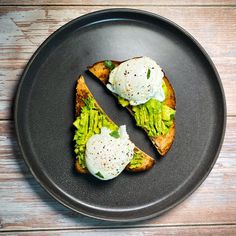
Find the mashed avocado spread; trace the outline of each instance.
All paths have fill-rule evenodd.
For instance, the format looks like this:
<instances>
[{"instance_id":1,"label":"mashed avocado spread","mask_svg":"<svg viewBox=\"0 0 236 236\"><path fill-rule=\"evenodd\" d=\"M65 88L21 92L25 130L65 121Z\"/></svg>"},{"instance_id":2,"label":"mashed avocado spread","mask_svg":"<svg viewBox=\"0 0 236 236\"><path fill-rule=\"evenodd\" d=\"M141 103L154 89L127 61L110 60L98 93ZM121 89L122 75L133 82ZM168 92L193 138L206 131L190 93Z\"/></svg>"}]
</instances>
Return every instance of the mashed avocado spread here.
<instances>
[{"instance_id":1,"label":"mashed avocado spread","mask_svg":"<svg viewBox=\"0 0 236 236\"><path fill-rule=\"evenodd\" d=\"M144 160L144 159L141 154L142 153L136 152L135 152L133 157L131 161L130 162L129 168L131 169L138 168L143 164Z\"/></svg>"},{"instance_id":2,"label":"mashed avocado spread","mask_svg":"<svg viewBox=\"0 0 236 236\"><path fill-rule=\"evenodd\" d=\"M74 138L75 143L75 147L74 151L76 155L76 159L79 161L80 165L84 168L86 167L85 158L86 143L91 136L95 134L99 134L101 131L101 127L105 127L113 131L117 131L118 130L118 126L111 122L107 117L99 108L95 106L96 101L91 97L88 98L83 100L85 104L85 105L81 110L80 114L76 119L73 124L76 128ZM141 153L136 151L134 155L134 157L131 161L130 168L133 168L141 166L143 159Z\"/></svg>"},{"instance_id":3,"label":"mashed avocado spread","mask_svg":"<svg viewBox=\"0 0 236 236\"><path fill-rule=\"evenodd\" d=\"M85 154L86 144L88 140L92 135L101 133L100 132L102 127L106 127L111 130L114 131L118 129L116 125L109 121L109 120L105 114L99 109L95 106L95 101L93 98L89 97L89 98L83 100L85 104L85 106L81 109L81 113L80 114L76 119L73 124L76 128L75 135L74 134L75 147L74 151L76 155L76 159L79 160L80 165L84 168L86 167L85 162Z\"/></svg>"},{"instance_id":4,"label":"mashed avocado spread","mask_svg":"<svg viewBox=\"0 0 236 236\"><path fill-rule=\"evenodd\" d=\"M146 103L135 106L132 106L132 111L133 111L137 126L144 128L147 132L149 136L154 137L161 135L164 135L168 133L170 128L173 123L174 118L175 114L175 110L169 107L162 102L157 101L157 100L153 98L146 102ZM129 105L129 101L126 100L118 96L118 100L120 104L124 107ZM162 87L166 97L167 95L167 89L164 83L163 83Z\"/></svg>"}]
</instances>

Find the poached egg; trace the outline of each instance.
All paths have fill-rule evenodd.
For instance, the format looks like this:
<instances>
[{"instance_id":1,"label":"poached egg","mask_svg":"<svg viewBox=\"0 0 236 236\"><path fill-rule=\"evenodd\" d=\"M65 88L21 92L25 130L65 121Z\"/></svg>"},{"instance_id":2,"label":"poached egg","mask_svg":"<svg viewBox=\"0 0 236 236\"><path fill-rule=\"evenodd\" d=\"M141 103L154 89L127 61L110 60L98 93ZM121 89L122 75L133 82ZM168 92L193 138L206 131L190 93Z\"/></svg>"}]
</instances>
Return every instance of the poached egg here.
<instances>
[{"instance_id":1,"label":"poached egg","mask_svg":"<svg viewBox=\"0 0 236 236\"><path fill-rule=\"evenodd\" d=\"M145 103L150 99L153 98L157 99L159 101L163 101L165 98L164 92L162 88L162 81L164 74L161 68L155 61L148 57L142 57L138 58L134 58L126 61L122 63L111 71L109 77L109 83L107 84L107 88L114 93L125 99L129 101L131 105L137 105Z\"/></svg>"},{"instance_id":2,"label":"poached egg","mask_svg":"<svg viewBox=\"0 0 236 236\"><path fill-rule=\"evenodd\" d=\"M125 168L131 160L133 158L134 150L135 145L131 142L128 135L126 131L126 125L122 125L117 131L112 131L105 127L101 128L101 134L96 134L89 138L86 144L85 159L87 168L91 174L98 178L102 180L109 180L114 178L118 176Z\"/></svg>"}]
</instances>

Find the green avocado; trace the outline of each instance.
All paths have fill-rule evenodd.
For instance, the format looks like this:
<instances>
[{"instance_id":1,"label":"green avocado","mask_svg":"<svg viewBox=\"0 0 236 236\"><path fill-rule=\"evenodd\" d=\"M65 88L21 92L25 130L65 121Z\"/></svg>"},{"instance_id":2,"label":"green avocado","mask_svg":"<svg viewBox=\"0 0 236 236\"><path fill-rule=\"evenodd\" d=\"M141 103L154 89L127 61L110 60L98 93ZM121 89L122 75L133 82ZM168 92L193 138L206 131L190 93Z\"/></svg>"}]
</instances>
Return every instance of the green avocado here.
<instances>
[{"instance_id":1,"label":"green avocado","mask_svg":"<svg viewBox=\"0 0 236 236\"><path fill-rule=\"evenodd\" d=\"M105 127L113 131L113 132L118 130L118 126L111 122L105 114L99 108L95 106L96 102L93 97L89 97L89 98L83 100L85 104L85 106L81 109L81 113L80 114L76 119L73 124L76 128L73 140L75 141L75 144L74 151L76 155L76 159L79 161L80 165L84 168L86 167L85 158L86 143L91 136L95 134L99 134L101 131L101 127ZM130 166L129 166L131 169L141 165L143 160L142 155L140 152L136 151L132 160L131 161Z\"/></svg>"},{"instance_id":2,"label":"green avocado","mask_svg":"<svg viewBox=\"0 0 236 236\"><path fill-rule=\"evenodd\" d=\"M136 121L137 126L139 126L147 130L149 136L154 137L167 134L169 131L170 127L173 123L174 118L175 114L175 110L160 102L153 98L146 102L146 103L135 106L132 107L132 111L134 112L134 117Z\"/></svg>"},{"instance_id":3,"label":"green avocado","mask_svg":"<svg viewBox=\"0 0 236 236\"><path fill-rule=\"evenodd\" d=\"M169 131L169 129L173 123L173 122L175 115L175 110L162 103L164 102L160 102L155 99L150 99L149 101L144 104L139 105L135 106L132 107L132 111L134 112L134 117L136 121L137 126L141 127L147 130L149 136L153 137L167 134ZM118 97L118 102L124 107L125 107L129 105L129 101L119 96ZM168 94L168 91L165 83L163 80L162 87L164 92L166 98Z\"/></svg>"},{"instance_id":4,"label":"green avocado","mask_svg":"<svg viewBox=\"0 0 236 236\"><path fill-rule=\"evenodd\" d=\"M106 127L111 130L114 131L118 129L118 128L115 124L108 120L107 116L99 109L95 106L95 100L91 97L84 100L85 106L81 109L81 113L80 114L76 119L73 124L76 128L75 135L74 134L75 147L74 151L76 155L76 157L79 161L80 165L84 168L86 167L85 160L85 154L86 144L88 140L92 135L100 133L102 127Z\"/></svg>"},{"instance_id":5,"label":"green avocado","mask_svg":"<svg viewBox=\"0 0 236 236\"><path fill-rule=\"evenodd\" d=\"M173 122L175 115L175 110L169 107L162 102L157 101L157 100L153 98L146 102L146 103L135 106L132 107L132 111L133 111L137 126L141 127L147 130L149 136L153 137L167 134ZM120 104L124 107L129 105L129 101L126 100L118 96L118 100ZM166 98L168 94L168 91L165 83L163 80L162 86L165 96Z\"/></svg>"},{"instance_id":6,"label":"green avocado","mask_svg":"<svg viewBox=\"0 0 236 236\"><path fill-rule=\"evenodd\" d=\"M163 79L162 84L162 88L164 92L165 97L167 97L168 93L167 87Z\"/></svg>"},{"instance_id":7,"label":"green avocado","mask_svg":"<svg viewBox=\"0 0 236 236\"><path fill-rule=\"evenodd\" d=\"M118 102L124 107L128 106L129 105L129 101L119 96L118 97Z\"/></svg>"},{"instance_id":8,"label":"green avocado","mask_svg":"<svg viewBox=\"0 0 236 236\"><path fill-rule=\"evenodd\" d=\"M162 105L162 120L166 121L170 121L173 120L175 114L175 110L172 109L166 105Z\"/></svg>"},{"instance_id":9,"label":"green avocado","mask_svg":"<svg viewBox=\"0 0 236 236\"><path fill-rule=\"evenodd\" d=\"M134 154L134 155L131 161L130 162L129 168L131 169L138 168L143 164L144 160L144 159L141 154L142 153L137 152L135 153Z\"/></svg>"}]
</instances>

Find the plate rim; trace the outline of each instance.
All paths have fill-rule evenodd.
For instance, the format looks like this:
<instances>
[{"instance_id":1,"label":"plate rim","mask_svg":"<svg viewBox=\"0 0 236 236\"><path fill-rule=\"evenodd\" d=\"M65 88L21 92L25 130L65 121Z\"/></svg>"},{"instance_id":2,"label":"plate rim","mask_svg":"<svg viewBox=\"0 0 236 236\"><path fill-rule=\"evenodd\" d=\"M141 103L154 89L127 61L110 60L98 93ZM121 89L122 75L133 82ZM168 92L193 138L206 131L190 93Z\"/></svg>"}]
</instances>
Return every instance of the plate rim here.
<instances>
[{"instance_id":1,"label":"plate rim","mask_svg":"<svg viewBox=\"0 0 236 236\"><path fill-rule=\"evenodd\" d=\"M205 180L211 171L217 160L224 140L226 127L226 123L227 119L226 117L227 111L225 95L222 83L220 77L214 64L210 57L206 51L196 39L188 32L183 28L174 22L160 15L147 11L138 9L130 8L107 8L109 9L100 10L88 13L78 17L68 22L60 27L46 38L40 45L33 54L30 58L23 71L20 77L16 92L15 101L13 108L14 112L13 119L14 117L14 125L16 133L17 144L19 148L20 153L33 176L40 185L47 193L64 206L80 214L102 220L117 222L135 222L152 218L160 215L168 211L178 205L190 196ZM26 76L31 66L35 59L49 42L62 31L77 22L88 19L97 15L104 15L112 13L135 13L146 16L158 19L170 25L185 35L197 48L202 53L214 72L220 90L223 108L223 112L222 116L223 122L221 136L218 148L216 148L215 156L212 160L211 164L203 176L197 181L195 186L186 194L179 199L179 200L162 210L154 213L143 216L135 217L135 210L133 217L124 218L119 216L106 217L105 214L112 211L102 209L102 213L100 209L98 214L87 213L86 210L78 209L72 206L65 200L58 195L45 183L38 177L31 165L24 150L21 140L19 129L18 119L19 101L22 88ZM114 214L118 211L114 211L112 213ZM107 18L112 19L112 16ZM93 209L91 206L89 208Z\"/></svg>"}]
</instances>

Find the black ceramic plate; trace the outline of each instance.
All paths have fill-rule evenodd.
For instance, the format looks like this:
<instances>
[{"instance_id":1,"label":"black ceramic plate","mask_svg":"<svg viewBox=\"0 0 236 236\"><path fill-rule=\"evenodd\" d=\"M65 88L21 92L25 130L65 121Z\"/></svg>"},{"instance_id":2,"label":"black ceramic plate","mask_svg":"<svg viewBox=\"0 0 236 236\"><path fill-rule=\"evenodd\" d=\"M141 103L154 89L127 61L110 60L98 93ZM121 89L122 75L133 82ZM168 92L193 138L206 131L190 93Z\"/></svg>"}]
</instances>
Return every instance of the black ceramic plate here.
<instances>
[{"instance_id":1,"label":"black ceramic plate","mask_svg":"<svg viewBox=\"0 0 236 236\"><path fill-rule=\"evenodd\" d=\"M179 203L193 192L207 176L212 168L218 156L224 135L226 110L224 96L219 77L214 66L204 50L190 35L178 26L168 20L156 15L142 11L126 9L114 9L96 12L83 16L72 21L62 27L53 34L43 43L30 60L23 74L17 94L15 110L15 123L19 145L24 158L32 173L39 182L53 197L66 206L81 213L101 219L127 221L146 219L161 214ZM165 157L161 159L142 130L136 128L132 117L124 110L119 107L111 94L86 72L86 67L97 61L107 59L122 60L143 55L151 57L159 63L166 73L175 90L177 102L176 129L176 135L174 143L171 149ZM76 173L74 169L74 159L72 139L73 135L75 84L79 74L85 75L87 84L100 104L112 119L119 125L126 124L131 138L136 145L157 159L157 163L150 171L138 174L123 173L117 178L111 181L104 182L97 180L91 176L83 176Z\"/></svg>"}]
</instances>

